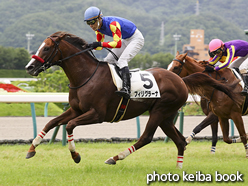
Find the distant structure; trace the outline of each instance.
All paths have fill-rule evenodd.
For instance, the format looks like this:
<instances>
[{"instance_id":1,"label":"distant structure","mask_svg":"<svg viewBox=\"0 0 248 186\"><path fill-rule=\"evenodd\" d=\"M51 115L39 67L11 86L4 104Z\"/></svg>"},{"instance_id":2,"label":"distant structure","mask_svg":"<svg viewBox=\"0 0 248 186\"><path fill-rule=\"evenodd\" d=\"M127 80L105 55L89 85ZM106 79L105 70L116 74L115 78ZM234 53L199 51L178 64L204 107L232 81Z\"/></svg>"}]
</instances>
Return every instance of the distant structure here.
<instances>
[{"instance_id":1,"label":"distant structure","mask_svg":"<svg viewBox=\"0 0 248 186\"><path fill-rule=\"evenodd\" d=\"M164 22L162 21L161 27L160 40L160 45L163 46L164 42Z\"/></svg>"},{"instance_id":2,"label":"distant structure","mask_svg":"<svg viewBox=\"0 0 248 186\"><path fill-rule=\"evenodd\" d=\"M204 30L202 30L192 29L190 32L190 44L187 44L183 45L183 53L188 52L188 56L192 57L197 60L207 60L209 59L208 50L208 45L204 44Z\"/></svg>"},{"instance_id":3,"label":"distant structure","mask_svg":"<svg viewBox=\"0 0 248 186\"><path fill-rule=\"evenodd\" d=\"M30 34L30 33L29 31L26 35L27 39L27 49L29 53L31 52L30 49L30 43L31 39L35 36L34 34Z\"/></svg>"},{"instance_id":4,"label":"distant structure","mask_svg":"<svg viewBox=\"0 0 248 186\"><path fill-rule=\"evenodd\" d=\"M199 15L199 10L200 6L199 5L199 1L197 0L196 5L196 15Z\"/></svg>"},{"instance_id":5,"label":"distant structure","mask_svg":"<svg viewBox=\"0 0 248 186\"><path fill-rule=\"evenodd\" d=\"M173 35L173 37L175 41L175 45L174 56L176 56L177 50L177 41L180 39L181 35L178 35L177 33Z\"/></svg>"}]
</instances>

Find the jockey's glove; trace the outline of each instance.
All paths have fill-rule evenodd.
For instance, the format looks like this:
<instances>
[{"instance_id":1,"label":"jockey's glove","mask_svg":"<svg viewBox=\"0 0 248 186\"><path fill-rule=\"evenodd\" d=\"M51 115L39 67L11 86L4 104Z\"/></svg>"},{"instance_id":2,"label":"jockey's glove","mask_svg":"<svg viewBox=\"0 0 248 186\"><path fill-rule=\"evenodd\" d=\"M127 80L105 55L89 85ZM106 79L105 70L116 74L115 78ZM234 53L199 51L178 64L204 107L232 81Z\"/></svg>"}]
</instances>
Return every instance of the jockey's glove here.
<instances>
[{"instance_id":1,"label":"jockey's glove","mask_svg":"<svg viewBox=\"0 0 248 186\"><path fill-rule=\"evenodd\" d=\"M101 42L92 42L94 43L87 44L87 48L91 48L94 49L98 47L101 47Z\"/></svg>"},{"instance_id":2,"label":"jockey's glove","mask_svg":"<svg viewBox=\"0 0 248 186\"><path fill-rule=\"evenodd\" d=\"M214 72L216 70L211 66L208 65L206 66L204 71L207 72Z\"/></svg>"}]
</instances>

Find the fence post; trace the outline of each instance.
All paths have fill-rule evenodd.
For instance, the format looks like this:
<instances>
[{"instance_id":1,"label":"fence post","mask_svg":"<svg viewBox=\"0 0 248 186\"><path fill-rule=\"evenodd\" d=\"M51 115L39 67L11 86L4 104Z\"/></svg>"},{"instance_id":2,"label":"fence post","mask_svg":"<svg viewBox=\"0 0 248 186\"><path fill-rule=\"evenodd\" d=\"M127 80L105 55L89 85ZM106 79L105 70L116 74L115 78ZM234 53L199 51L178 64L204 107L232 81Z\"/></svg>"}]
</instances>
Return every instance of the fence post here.
<instances>
[{"instance_id":1,"label":"fence post","mask_svg":"<svg viewBox=\"0 0 248 186\"><path fill-rule=\"evenodd\" d=\"M67 124L63 125L62 136L62 146L65 146L66 144L67 139L66 134L66 125ZM61 126L57 126L54 131L52 138L50 139L49 144L53 143L57 135L58 131L60 127ZM63 112L64 112L66 111L68 106L69 106L69 103L61 103L64 105Z\"/></svg>"},{"instance_id":2,"label":"fence post","mask_svg":"<svg viewBox=\"0 0 248 186\"><path fill-rule=\"evenodd\" d=\"M63 125L62 139L62 146L66 146L67 137L66 136L66 125Z\"/></svg>"},{"instance_id":3,"label":"fence post","mask_svg":"<svg viewBox=\"0 0 248 186\"><path fill-rule=\"evenodd\" d=\"M234 135L234 123L232 119L231 120L231 137L235 136Z\"/></svg>"},{"instance_id":4,"label":"fence post","mask_svg":"<svg viewBox=\"0 0 248 186\"><path fill-rule=\"evenodd\" d=\"M183 135L183 128L184 120L184 116L183 107L185 106L181 107L180 116L179 130Z\"/></svg>"},{"instance_id":5,"label":"fence post","mask_svg":"<svg viewBox=\"0 0 248 186\"><path fill-rule=\"evenodd\" d=\"M50 138L49 144L53 143L57 135L58 131L60 127L61 126L56 126L53 134L51 140Z\"/></svg>"},{"instance_id":6,"label":"fence post","mask_svg":"<svg viewBox=\"0 0 248 186\"><path fill-rule=\"evenodd\" d=\"M46 102L48 103L45 103L44 113L44 117L48 117L48 104L50 103Z\"/></svg>"},{"instance_id":7,"label":"fence post","mask_svg":"<svg viewBox=\"0 0 248 186\"><path fill-rule=\"evenodd\" d=\"M31 107L31 111L33 123L33 132L34 140L36 138L37 134L37 129L36 118L35 107L34 103L30 103Z\"/></svg>"},{"instance_id":8,"label":"fence post","mask_svg":"<svg viewBox=\"0 0 248 186\"><path fill-rule=\"evenodd\" d=\"M140 136L140 123L139 116L136 117L137 129L137 137L139 140Z\"/></svg>"}]
</instances>

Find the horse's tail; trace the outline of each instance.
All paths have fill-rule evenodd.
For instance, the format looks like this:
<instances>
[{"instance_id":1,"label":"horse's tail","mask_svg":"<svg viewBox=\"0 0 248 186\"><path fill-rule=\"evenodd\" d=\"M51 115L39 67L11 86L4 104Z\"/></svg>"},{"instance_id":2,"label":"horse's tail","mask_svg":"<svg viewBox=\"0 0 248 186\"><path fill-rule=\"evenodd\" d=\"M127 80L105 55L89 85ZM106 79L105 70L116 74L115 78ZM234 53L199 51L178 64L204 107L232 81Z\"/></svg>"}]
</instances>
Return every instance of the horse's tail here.
<instances>
[{"instance_id":1,"label":"horse's tail","mask_svg":"<svg viewBox=\"0 0 248 186\"><path fill-rule=\"evenodd\" d=\"M237 85L239 81L235 81L234 83L230 84L226 84L222 83L207 75L200 72L197 72L186 77L182 78L186 85L188 89L190 94L198 94L198 95L207 97L210 99L211 99L212 93L212 88L214 88L222 92L223 92L229 97L237 104L241 102L240 94L233 92L235 85ZM208 95L207 93L208 91Z\"/></svg>"}]
</instances>

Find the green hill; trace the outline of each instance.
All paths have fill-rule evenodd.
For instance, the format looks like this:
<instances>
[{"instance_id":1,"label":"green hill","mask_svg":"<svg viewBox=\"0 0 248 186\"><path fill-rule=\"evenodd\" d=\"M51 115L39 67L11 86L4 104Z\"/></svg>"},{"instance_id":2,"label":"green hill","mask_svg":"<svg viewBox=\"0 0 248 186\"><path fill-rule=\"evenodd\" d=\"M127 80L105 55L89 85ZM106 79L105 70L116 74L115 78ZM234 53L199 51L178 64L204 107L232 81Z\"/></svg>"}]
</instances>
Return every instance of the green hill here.
<instances>
[{"instance_id":1,"label":"green hill","mask_svg":"<svg viewBox=\"0 0 248 186\"><path fill-rule=\"evenodd\" d=\"M196 15L196 4L197 0L161 0L157 1L149 0L79 0L55 0L51 1L47 0L40 1L24 0L26 1L14 0L7 1L1 1L0 8L0 44L4 46L19 47L23 47L27 48L27 40L25 35L29 32L35 35L31 41L31 50L36 51L41 43L46 37L59 30L67 31L85 39L86 41L91 42L95 40L95 35L89 27L84 23L83 18L84 11L90 6L96 6L100 8L105 16L113 15L127 18L134 22L142 32L145 38L145 45L142 51L152 54L160 52L172 52L174 45L173 35L176 33L182 35L178 44L178 48L182 48L183 44L189 44L190 29L205 29L205 43L207 44L212 38L217 37L225 41L235 39L240 39L247 40L243 30L248 28L247 23L248 21L246 16L247 4L247 0L238 0L234 1L228 0L199 0L199 15ZM163 47L159 45L162 20L165 25L165 30L164 34L165 40ZM101 58L106 55L106 51L97 52L97 56Z\"/></svg>"}]
</instances>

